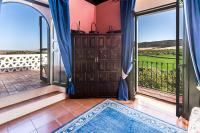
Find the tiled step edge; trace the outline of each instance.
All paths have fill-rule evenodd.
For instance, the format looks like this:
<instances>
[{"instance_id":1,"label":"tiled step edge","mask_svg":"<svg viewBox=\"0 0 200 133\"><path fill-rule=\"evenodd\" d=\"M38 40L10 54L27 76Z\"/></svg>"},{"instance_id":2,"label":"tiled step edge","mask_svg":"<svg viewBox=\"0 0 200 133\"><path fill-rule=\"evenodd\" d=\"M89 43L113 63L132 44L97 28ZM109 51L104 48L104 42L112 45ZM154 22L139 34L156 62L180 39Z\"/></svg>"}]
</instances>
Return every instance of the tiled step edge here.
<instances>
[{"instance_id":1,"label":"tiled step edge","mask_svg":"<svg viewBox=\"0 0 200 133\"><path fill-rule=\"evenodd\" d=\"M33 112L48 106L63 100L66 99L66 94L64 93L60 93L49 97L47 97L43 99L37 100L39 101L34 101L30 103L23 105L19 107L14 108L7 111L1 113L0 116L0 125L6 123L10 121L18 118Z\"/></svg>"},{"instance_id":2,"label":"tiled step edge","mask_svg":"<svg viewBox=\"0 0 200 133\"><path fill-rule=\"evenodd\" d=\"M16 94L9 96L1 98L0 99L0 109L5 107L20 103L21 102L25 101L41 96L45 95L50 93L59 91L60 92L65 92L65 88L63 87L53 85L49 85L49 86L44 87L32 90L26 91Z\"/></svg>"}]
</instances>

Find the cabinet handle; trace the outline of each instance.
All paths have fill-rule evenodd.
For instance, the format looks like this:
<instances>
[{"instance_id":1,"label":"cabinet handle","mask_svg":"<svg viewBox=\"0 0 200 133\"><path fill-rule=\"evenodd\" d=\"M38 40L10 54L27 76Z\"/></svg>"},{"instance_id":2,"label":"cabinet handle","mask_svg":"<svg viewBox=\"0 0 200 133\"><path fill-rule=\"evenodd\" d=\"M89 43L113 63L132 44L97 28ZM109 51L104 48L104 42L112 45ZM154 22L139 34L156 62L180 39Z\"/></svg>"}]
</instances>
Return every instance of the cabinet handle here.
<instances>
[{"instance_id":1,"label":"cabinet handle","mask_svg":"<svg viewBox=\"0 0 200 133\"><path fill-rule=\"evenodd\" d=\"M97 63L98 61L98 56L97 58Z\"/></svg>"},{"instance_id":2,"label":"cabinet handle","mask_svg":"<svg viewBox=\"0 0 200 133\"><path fill-rule=\"evenodd\" d=\"M96 56L95 58L95 64L96 62Z\"/></svg>"}]
</instances>

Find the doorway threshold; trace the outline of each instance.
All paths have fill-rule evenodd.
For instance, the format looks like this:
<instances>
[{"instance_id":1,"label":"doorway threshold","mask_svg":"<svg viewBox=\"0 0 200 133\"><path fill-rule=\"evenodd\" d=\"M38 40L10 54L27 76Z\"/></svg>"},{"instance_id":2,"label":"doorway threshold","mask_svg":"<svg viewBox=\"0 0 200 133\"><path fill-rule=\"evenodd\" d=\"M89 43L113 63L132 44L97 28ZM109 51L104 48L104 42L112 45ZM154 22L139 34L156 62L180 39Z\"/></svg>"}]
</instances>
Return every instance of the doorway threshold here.
<instances>
[{"instance_id":1,"label":"doorway threshold","mask_svg":"<svg viewBox=\"0 0 200 133\"><path fill-rule=\"evenodd\" d=\"M172 93L163 92L158 90L153 89L145 87L138 86L138 93L141 94L149 96L160 100L166 101L172 103L174 103L175 105L176 101L176 95ZM182 98L181 96L180 99ZM182 101L181 99L180 101Z\"/></svg>"}]
</instances>

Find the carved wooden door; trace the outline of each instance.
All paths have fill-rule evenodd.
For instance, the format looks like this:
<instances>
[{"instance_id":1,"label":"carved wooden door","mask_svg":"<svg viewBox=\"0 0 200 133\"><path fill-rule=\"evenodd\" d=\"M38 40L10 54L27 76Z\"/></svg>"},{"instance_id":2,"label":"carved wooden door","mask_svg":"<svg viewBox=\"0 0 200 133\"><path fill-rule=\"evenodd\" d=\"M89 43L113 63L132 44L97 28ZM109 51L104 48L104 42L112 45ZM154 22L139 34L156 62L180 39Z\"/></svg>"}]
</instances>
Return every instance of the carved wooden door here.
<instances>
[{"instance_id":1,"label":"carved wooden door","mask_svg":"<svg viewBox=\"0 0 200 133\"><path fill-rule=\"evenodd\" d=\"M87 38L88 37L84 36L75 35L73 38L73 52L74 50L73 59L73 79L74 85L75 85L77 89L76 90L76 94L82 94L84 91L83 90L86 84L86 71L87 63L85 49L86 51L85 46L87 43Z\"/></svg>"},{"instance_id":2,"label":"carved wooden door","mask_svg":"<svg viewBox=\"0 0 200 133\"><path fill-rule=\"evenodd\" d=\"M117 97L118 85L120 79L121 71L121 39L120 34L115 34L117 35L75 35L73 38L73 49L74 53L73 58L73 81L75 85L76 89L76 94L70 97L79 98L85 97L83 98L92 97Z\"/></svg>"},{"instance_id":3,"label":"carved wooden door","mask_svg":"<svg viewBox=\"0 0 200 133\"><path fill-rule=\"evenodd\" d=\"M96 49L97 47L96 42L97 44L96 40L96 36L90 36L92 35L88 36L88 39L87 46L85 46L86 60L87 63L86 68L86 77L87 83L85 84L87 84L85 88L84 88L85 90L83 95L85 96L83 97L92 97L90 96L96 97L96 94L98 93L94 93L96 89L96 87L98 83L96 77Z\"/></svg>"},{"instance_id":4,"label":"carved wooden door","mask_svg":"<svg viewBox=\"0 0 200 133\"><path fill-rule=\"evenodd\" d=\"M73 61L74 59L73 69L74 67L73 74L73 81L75 85L76 89L76 93L75 97L91 97L91 93L95 90L95 86L97 83L96 76L95 78L96 72L96 61L95 63L96 55L96 38L95 36L81 35L75 35L73 38L74 54Z\"/></svg>"},{"instance_id":5,"label":"carved wooden door","mask_svg":"<svg viewBox=\"0 0 200 133\"><path fill-rule=\"evenodd\" d=\"M118 88L118 84L120 79L121 71L121 39L120 34L113 34L115 35L110 35L102 36L98 37L98 46L97 53L98 53L97 57L98 67L98 78L99 82L98 85L98 89L100 93L100 96L105 97L115 97L117 96Z\"/></svg>"}]
</instances>

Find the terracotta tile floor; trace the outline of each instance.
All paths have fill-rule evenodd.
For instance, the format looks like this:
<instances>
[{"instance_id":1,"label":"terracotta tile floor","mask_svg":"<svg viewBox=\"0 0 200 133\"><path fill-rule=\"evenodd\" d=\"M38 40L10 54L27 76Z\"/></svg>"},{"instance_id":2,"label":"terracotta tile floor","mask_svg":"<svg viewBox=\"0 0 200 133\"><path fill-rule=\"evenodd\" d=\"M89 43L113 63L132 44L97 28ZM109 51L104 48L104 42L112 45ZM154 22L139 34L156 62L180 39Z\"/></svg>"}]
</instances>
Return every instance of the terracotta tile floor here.
<instances>
[{"instance_id":1,"label":"terracotta tile floor","mask_svg":"<svg viewBox=\"0 0 200 133\"><path fill-rule=\"evenodd\" d=\"M173 103L176 103L176 95L172 93L168 93L157 90L151 88L141 87L143 86L138 86L138 93L153 97L163 100ZM182 101L182 98L180 98L180 101Z\"/></svg>"},{"instance_id":2,"label":"terracotta tile floor","mask_svg":"<svg viewBox=\"0 0 200 133\"><path fill-rule=\"evenodd\" d=\"M101 102L106 99L67 99L63 101L62 101L50 106L35 112L24 117L19 118L6 124L0 126L0 133L48 133L52 131L73 119L77 116L81 114L97 104ZM180 127L187 128L187 121L186 121L182 119L177 119L175 116L175 105L161 101L156 100L145 96L139 95L137 95L135 100L134 101L130 101L122 102L121 103L141 111L158 118L160 119L176 125ZM114 100L116 99L111 99Z\"/></svg>"},{"instance_id":3,"label":"terracotta tile floor","mask_svg":"<svg viewBox=\"0 0 200 133\"><path fill-rule=\"evenodd\" d=\"M40 78L40 73L41 72L32 70L28 70L26 71L12 72L4 73L0 73L0 98L3 97L15 94L23 91L35 89L40 88L46 86L47 86L47 84L41 81Z\"/></svg>"}]
</instances>

